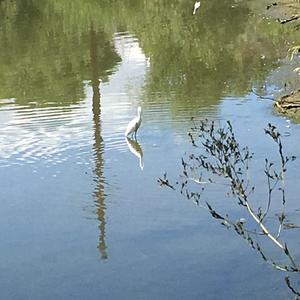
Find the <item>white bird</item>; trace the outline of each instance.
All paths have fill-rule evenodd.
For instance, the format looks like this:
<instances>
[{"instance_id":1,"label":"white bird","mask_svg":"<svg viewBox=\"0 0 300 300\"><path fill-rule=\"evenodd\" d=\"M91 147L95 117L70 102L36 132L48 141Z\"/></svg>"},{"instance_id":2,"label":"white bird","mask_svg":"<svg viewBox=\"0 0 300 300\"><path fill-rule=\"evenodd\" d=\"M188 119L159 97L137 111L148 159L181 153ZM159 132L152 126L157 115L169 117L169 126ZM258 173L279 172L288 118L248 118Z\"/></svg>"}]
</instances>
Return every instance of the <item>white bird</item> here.
<instances>
[{"instance_id":1,"label":"white bird","mask_svg":"<svg viewBox=\"0 0 300 300\"><path fill-rule=\"evenodd\" d=\"M193 16L194 14L195 16L196 10L197 12L197 8L198 10L201 4L200 1L196 1L194 4Z\"/></svg>"},{"instance_id":2,"label":"white bird","mask_svg":"<svg viewBox=\"0 0 300 300\"><path fill-rule=\"evenodd\" d=\"M140 126L142 121L141 116L141 108L139 105L137 112L138 110L138 115L133 119L130 121L125 132L125 135L126 137L130 135L130 133L132 137L133 136L133 134L136 140L136 135L138 130Z\"/></svg>"}]
</instances>

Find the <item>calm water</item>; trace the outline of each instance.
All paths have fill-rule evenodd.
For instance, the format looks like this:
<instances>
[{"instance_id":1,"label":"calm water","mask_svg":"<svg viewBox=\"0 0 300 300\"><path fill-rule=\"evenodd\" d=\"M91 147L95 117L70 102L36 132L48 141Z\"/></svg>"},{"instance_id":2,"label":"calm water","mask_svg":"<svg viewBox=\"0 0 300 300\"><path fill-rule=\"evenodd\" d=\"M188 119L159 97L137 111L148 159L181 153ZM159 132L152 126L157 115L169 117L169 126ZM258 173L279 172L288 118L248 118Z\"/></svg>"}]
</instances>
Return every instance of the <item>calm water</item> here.
<instances>
[{"instance_id":1,"label":"calm water","mask_svg":"<svg viewBox=\"0 0 300 300\"><path fill-rule=\"evenodd\" d=\"M270 96L282 93L284 88L291 89L298 83L292 69L300 62L285 59L287 50L293 42L300 42L298 33L255 14L255 1L244 4L233 1L203 1L198 15L191 17L193 4L177 1L118 1L99 3L91 1L27 1L0 1L0 209L0 234L1 238L0 279L1 299L267 299L282 299L293 298L284 280L285 274L272 268L232 230L226 230L203 209L188 200L178 192L160 188L156 180L166 172L175 182L181 169L180 162L185 152L193 151L186 133L192 125L191 117L231 121L241 144L249 146L255 153L250 175L257 188L255 199L260 200L267 196L262 162L266 156L277 159L275 148L262 131L270 121L282 132L286 154L300 156L300 125L274 112L272 101L260 99L257 94ZM297 160L289 166L286 185L288 202L286 210L289 220L299 225L299 164ZM222 210L237 218L241 215L241 208L230 205L223 190L217 186L205 194L206 199ZM136 142L125 141L124 131L129 120L134 116L139 105L143 111L143 122ZM299 229L284 232L282 240L287 241L296 261L300 263ZM261 237L269 256L282 262L286 259L274 245ZM280 212L280 205L274 204L267 223L272 224L275 213Z\"/></svg>"}]
</instances>

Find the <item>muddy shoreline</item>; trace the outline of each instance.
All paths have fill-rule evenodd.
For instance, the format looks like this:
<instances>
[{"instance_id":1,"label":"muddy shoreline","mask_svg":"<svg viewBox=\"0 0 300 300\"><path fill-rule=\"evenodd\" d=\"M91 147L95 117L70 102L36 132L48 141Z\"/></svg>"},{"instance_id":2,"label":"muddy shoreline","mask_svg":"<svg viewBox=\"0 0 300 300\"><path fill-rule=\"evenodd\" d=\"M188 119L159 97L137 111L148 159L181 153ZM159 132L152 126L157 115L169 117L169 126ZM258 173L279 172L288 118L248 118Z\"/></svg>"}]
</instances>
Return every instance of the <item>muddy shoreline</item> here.
<instances>
[{"instance_id":1,"label":"muddy shoreline","mask_svg":"<svg viewBox=\"0 0 300 300\"><path fill-rule=\"evenodd\" d=\"M279 22L282 24L293 22L295 26L299 28L300 30L300 2L297 0L280 0L282 1L269 2L271 3L266 6L266 14L269 15L274 18Z\"/></svg>"},{"instance_id":2,"label":"muddy shoreline","mask_svg":"<svg viewBox=\"0 0 300 300\"><path fill-rule=\"evenodd\" d=\"M299 30L300 35L300 1L296 0L282 0L277 2L272 2L265 7L265 14L275 19L284 26L293 26L295 30ZM288 115L292 118L298 123L300 120L300 75L299 77L299 85L297 89L287 94L276 99L275 106L279 113ZM299 55L300 50L298 50L293 54Z\"/></svg>"}]
</instances>

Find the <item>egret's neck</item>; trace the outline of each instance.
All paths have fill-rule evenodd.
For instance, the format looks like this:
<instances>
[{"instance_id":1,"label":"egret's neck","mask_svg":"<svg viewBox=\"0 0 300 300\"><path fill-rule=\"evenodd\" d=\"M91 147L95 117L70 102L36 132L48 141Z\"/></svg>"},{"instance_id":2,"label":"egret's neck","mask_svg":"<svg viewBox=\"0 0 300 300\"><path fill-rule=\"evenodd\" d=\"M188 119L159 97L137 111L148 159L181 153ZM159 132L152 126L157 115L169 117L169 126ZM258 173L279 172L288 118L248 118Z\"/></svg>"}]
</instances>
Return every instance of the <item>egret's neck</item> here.
<instances>
[{"instance_id":1,"label":"egret's neck","mask_svg":"<svg viewBox=\"0 0 300 300\"><path fill-rule=\"evenodd\" d=\"M138 118L141 119L141 110L138 110Z\"/></svg>"}]
</instances>

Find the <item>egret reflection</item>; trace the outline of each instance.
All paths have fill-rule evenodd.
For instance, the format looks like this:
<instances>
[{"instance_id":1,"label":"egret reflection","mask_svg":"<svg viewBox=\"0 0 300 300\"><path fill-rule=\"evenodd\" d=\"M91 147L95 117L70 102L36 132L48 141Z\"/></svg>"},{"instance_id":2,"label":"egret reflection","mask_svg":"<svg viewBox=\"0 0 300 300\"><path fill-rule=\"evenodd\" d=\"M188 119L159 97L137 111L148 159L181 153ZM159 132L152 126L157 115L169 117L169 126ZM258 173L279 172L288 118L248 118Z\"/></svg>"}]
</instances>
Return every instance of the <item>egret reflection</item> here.
<instances>
[{"instance_id":1,"label":"egret reflection","mask_svg":"<svg viewBox=\"0 0 300 300\"><path fill-rule=\"evenodd\" d=\"M141 169L142 171L144 167L143 152L141 145L139 144L137 140L131 139L127 137L126 138L126 142L131 153L133 153L139 160L139 165Z\"/></svg>"}]
</instances>

